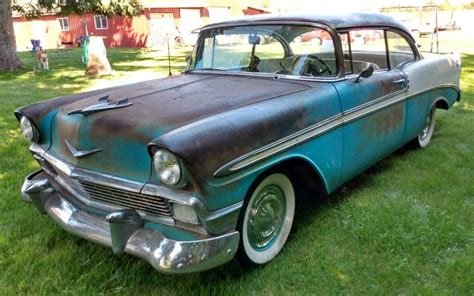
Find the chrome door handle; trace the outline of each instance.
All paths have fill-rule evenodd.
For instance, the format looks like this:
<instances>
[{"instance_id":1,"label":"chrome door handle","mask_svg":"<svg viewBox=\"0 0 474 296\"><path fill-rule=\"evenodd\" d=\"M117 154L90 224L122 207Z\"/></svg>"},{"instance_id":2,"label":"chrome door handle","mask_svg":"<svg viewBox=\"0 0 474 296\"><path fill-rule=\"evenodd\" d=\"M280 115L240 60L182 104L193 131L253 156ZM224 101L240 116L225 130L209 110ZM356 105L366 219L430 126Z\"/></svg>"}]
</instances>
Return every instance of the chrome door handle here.
<instances>
[{"instance_id":1,"label":"chrome door handle","mask_svg":"<svg viewBox=\"0 0 474 296\"><path fill-rule=\"evenodd\" d=\"M408 78L404 78L397 80L393 81L394 84L398 84L403 88L408 89L409 87L409 82Z\"/></svg>"},{"instance_id":2,"label":"chrome door handle","mask_svg":"<svg viewBox=\"0 0 474 296\"><path fill-rule=\"evenodd\" d=\"M406 79L398 79L400 80L396 80L392 83L397 84L405 84L406 83Z\"/></svg>"}]
</instances>

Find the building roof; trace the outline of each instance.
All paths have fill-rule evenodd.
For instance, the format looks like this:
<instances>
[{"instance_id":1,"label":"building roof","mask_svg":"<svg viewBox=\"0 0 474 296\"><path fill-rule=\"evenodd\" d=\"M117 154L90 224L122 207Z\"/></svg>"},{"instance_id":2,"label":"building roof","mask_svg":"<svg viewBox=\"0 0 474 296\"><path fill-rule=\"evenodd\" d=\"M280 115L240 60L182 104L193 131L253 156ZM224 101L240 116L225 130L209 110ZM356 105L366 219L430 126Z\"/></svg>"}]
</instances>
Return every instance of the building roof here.
<instances>
[{"instance_id":1,"label":"building roof","mask_svg":"<svg viewBox=\"0 0 474 296\"><path fill-rule=\"evenodd\" d=\"M315 14L264 14L237 18L206 26L202 29L209 27L233 25L239 25L264 22L276 22L280 21L291 22L306 22L323 24L337 30L356 27L378 27L383 26L394 27L409 33L409 31L403 23L387 15L376 13L364 13L337 14L329 14L325 15Z\"/></svg>"}]
</instances>

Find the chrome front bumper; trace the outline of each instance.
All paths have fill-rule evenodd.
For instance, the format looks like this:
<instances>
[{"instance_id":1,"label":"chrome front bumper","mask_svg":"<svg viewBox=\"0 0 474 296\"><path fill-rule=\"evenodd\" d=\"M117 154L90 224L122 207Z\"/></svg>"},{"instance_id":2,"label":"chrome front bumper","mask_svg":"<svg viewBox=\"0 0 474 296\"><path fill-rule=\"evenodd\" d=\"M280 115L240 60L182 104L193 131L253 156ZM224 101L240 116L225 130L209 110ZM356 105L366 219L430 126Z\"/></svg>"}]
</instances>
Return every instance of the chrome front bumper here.
<instances>
[{"instance_id":1,"label":"chrome front bumper","mask_svg":"<svg viewBox=\"0 0 474 296\"><path fill-rule=\"evenodd\" d=\"M135 211L128 209L121 210L110 213L106 218L88 213L80 209L55 190L46 177L44 171L39 171L30 175L25 179L21 191L22 200L33 203L41 213L49 214L54 220L66 230L80 237L112 248L114 253L119 255L125 253L145 259L157 270L164 273L189 273L207 270L223 264L231 260L234 256L237 250L239 242L239 233L235 231L227 234L206 239L189 241L180 241L167 238L160 232L144 227L140 216Z\"/></svg>"}]
</instances>

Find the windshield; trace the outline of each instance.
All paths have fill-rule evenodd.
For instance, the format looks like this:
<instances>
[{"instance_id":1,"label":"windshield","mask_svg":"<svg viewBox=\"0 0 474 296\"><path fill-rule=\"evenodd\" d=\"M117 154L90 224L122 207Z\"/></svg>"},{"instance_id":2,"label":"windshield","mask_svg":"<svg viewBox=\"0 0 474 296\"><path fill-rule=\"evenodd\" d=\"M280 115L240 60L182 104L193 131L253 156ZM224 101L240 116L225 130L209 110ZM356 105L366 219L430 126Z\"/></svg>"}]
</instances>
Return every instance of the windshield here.
<instances>
[{"instance_id":1,"label":"windshield","mask_svg":"<svg viewBox=\"0 0 474 296\"><path fill-rule=\"evenodd\" d=\"M334 43L330 34L325 30L309 26L291 25L256 25L254 26L239 26L210 29L202 32L187 67L187 71L197 70L243 72L256 72L272 74L279 74L296 76L325 77L335 76L338 72L334 48Z\"/></svg>"}]
</instances>

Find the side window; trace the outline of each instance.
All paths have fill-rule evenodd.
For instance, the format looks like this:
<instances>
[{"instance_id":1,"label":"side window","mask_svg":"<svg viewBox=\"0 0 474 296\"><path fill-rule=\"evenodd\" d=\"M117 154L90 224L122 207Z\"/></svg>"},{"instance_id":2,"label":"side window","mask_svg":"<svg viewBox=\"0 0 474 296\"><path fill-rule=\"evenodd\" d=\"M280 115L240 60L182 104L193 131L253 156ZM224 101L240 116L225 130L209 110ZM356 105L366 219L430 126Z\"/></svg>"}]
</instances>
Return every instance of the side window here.
<instances>
[{"instance_id":1,"label":"side window","mask_svg":"<svg viewBox=\"0 0 474 296\"><path fill-rule=\"evenodd\" d=\"M350 49L352 54L352 71L354 74L358 74L370 64L377 70L381 70L388 69L387 61L386 48L383 30L376 30L369 29L365 30L353 30L349 32ZM348 68L346 64L346 73Z\"/></svg>"},{"instance_id":2,"label":"side window","mask_svg":"<svg viewBox=\"0 0 474 296\"><path fill-rule=\"evenodd\" d=\"M403 37L397 33L389 31L387 31L387 39L389 55L390 65L392 69L394 69L408 62L415 60L415 55L407 40Z\"/></svg>"},{"instance_id":3,"label":"side window","mask_svg":"<svg viewBox=\"0 0 474 296\"><path fill-rule=\"evenodd\" d=\"M317 28L307 28L311 31L306 31L297 36L289 43L293 56L288 57L285 62L290 61L292 70L298 72L302 76L335 76L337 73L337 66L333 39L329 32L325 30Z\"/></svg>"}]
</instances>

